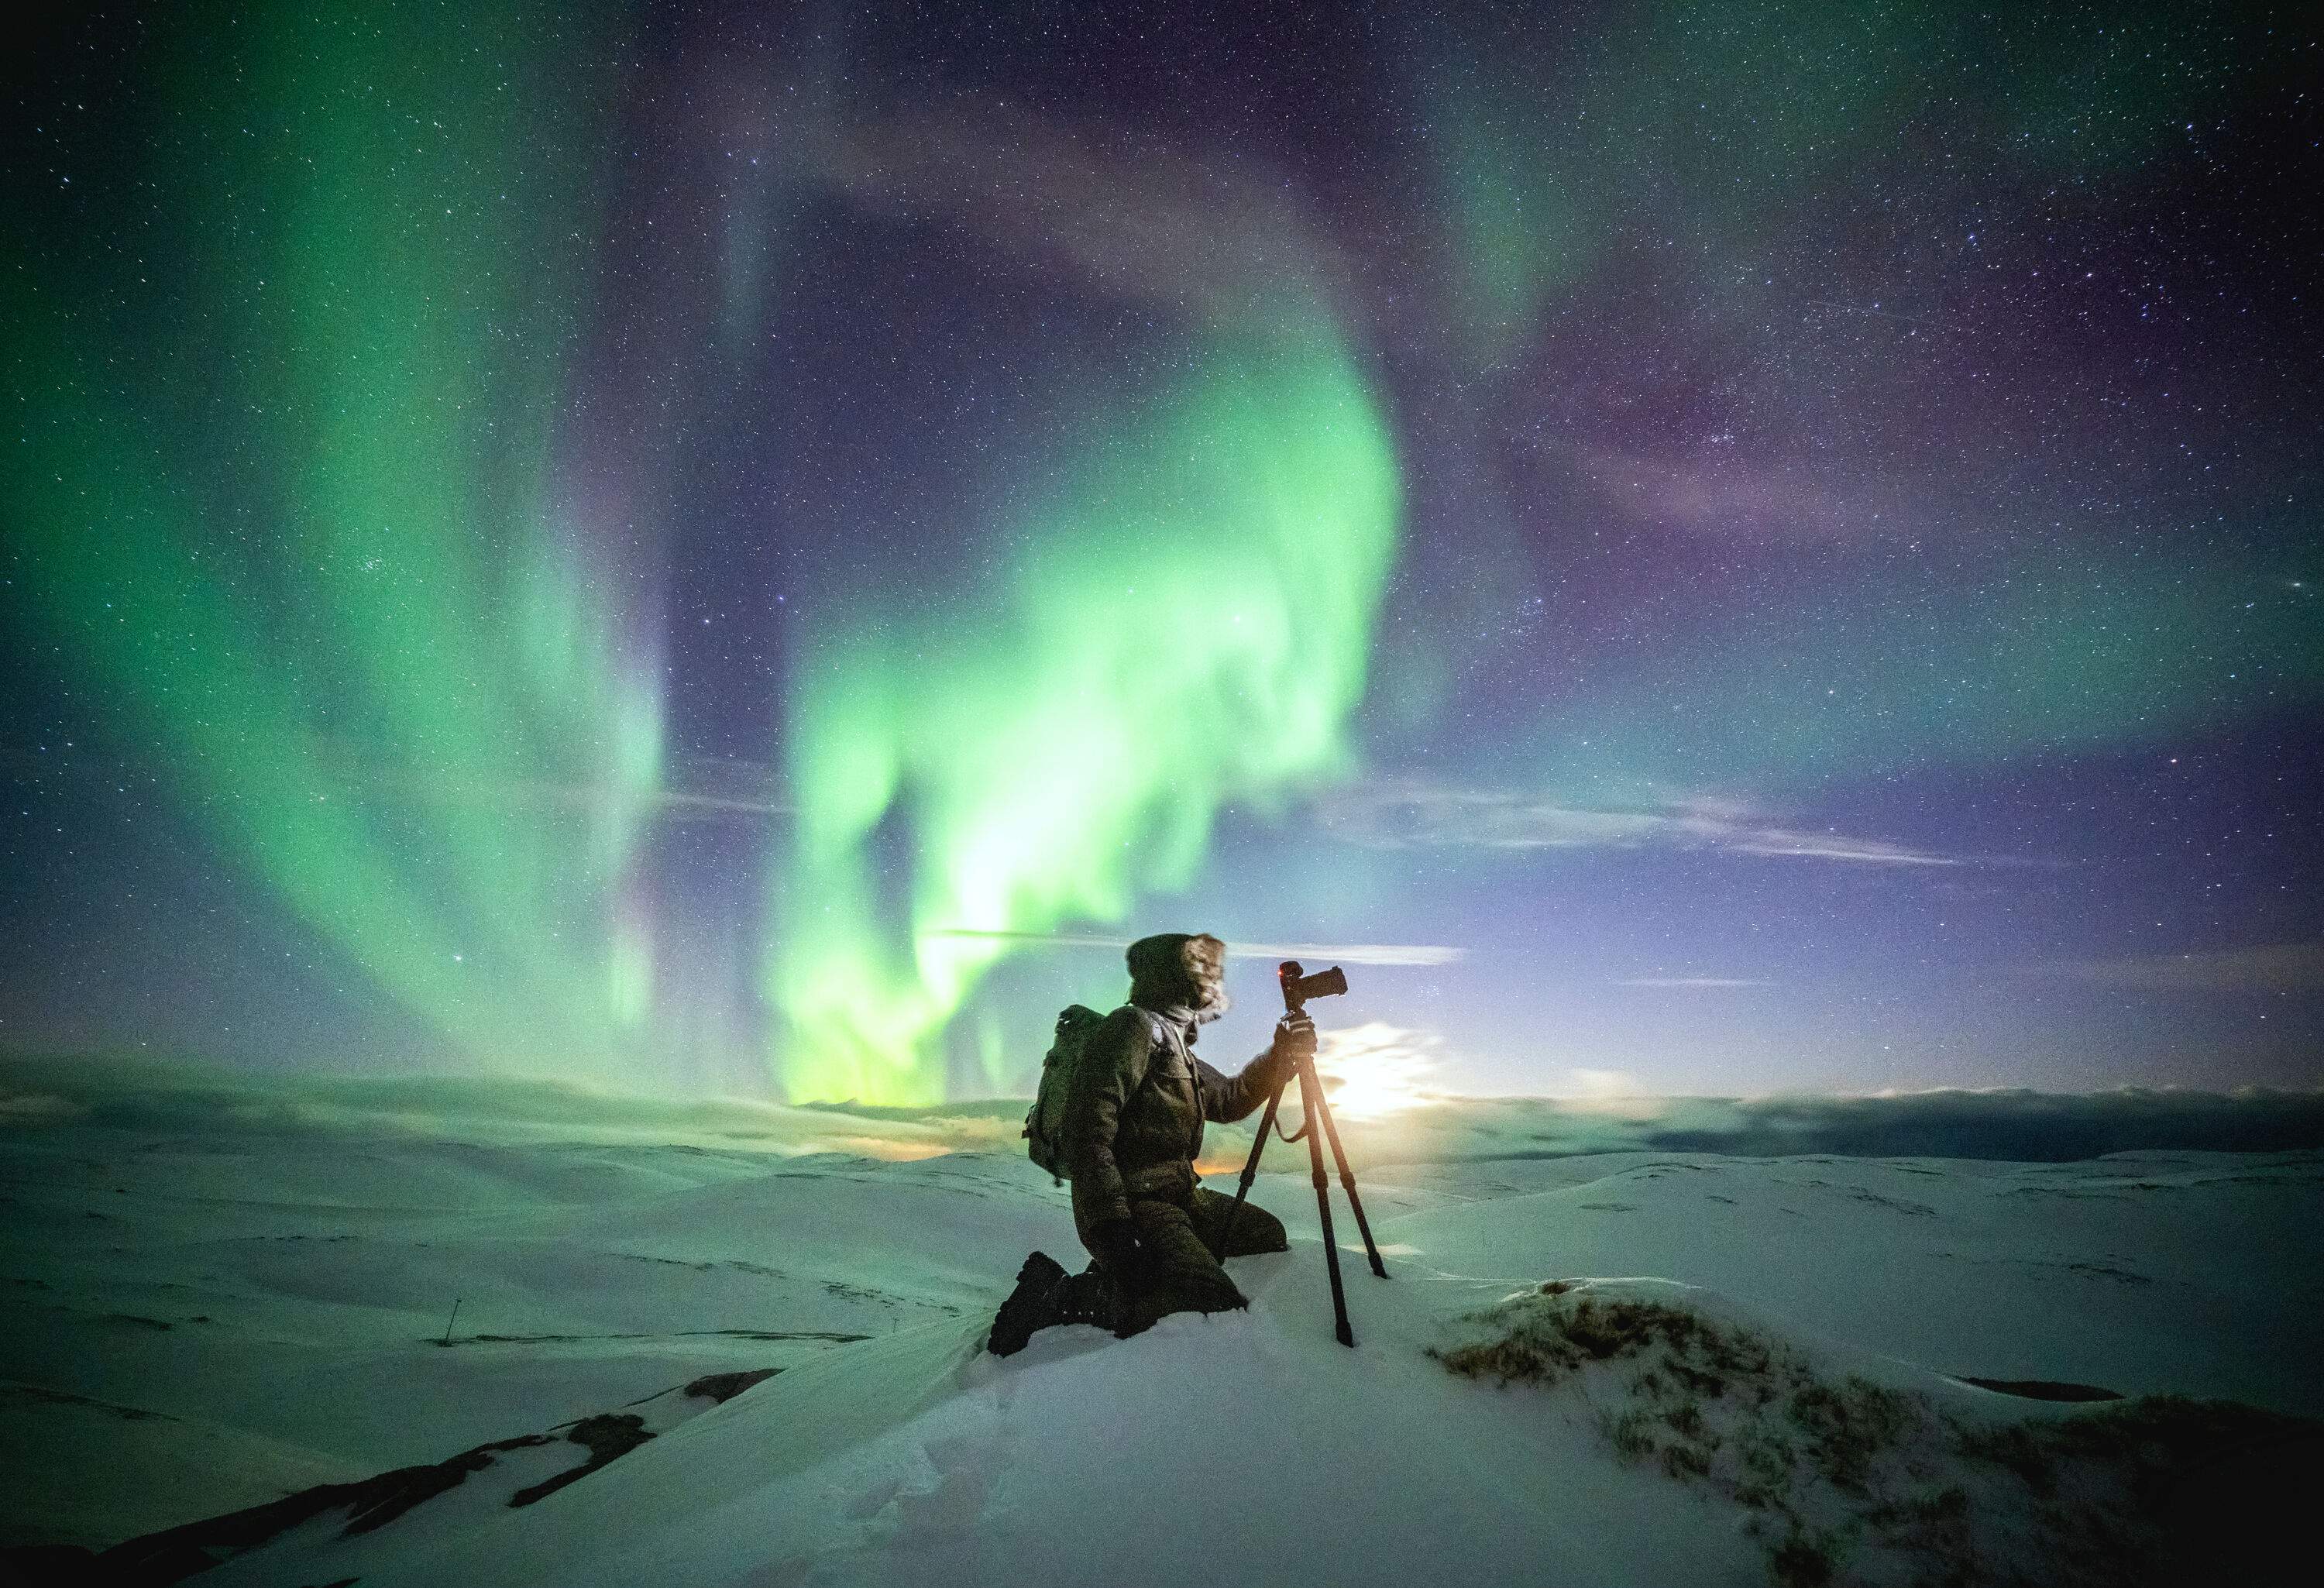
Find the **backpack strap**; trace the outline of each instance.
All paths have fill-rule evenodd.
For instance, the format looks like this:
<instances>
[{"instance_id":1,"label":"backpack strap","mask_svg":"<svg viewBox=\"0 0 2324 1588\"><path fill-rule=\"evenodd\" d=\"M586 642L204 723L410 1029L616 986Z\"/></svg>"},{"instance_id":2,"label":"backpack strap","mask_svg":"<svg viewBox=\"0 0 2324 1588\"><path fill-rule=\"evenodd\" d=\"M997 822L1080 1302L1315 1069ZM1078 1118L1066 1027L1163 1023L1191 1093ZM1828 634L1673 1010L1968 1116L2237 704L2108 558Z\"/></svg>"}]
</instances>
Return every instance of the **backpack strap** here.
<instances>
[{"instance_id":1,"label":"backpack strap","mask_svg":"<svg viewBox=\"0 0 2324 1588\"><path fill-rule=\"evenodd\" d=\"M1183 1042L1178 1039L1174 1024L1160 1014L1133 1004L1148 1025L1150 1038L1155 1046L1178 1049L1183 1048Z\"/></svg>"},{"instance_id":2,"label":"backpack strap","mask_svg":"<svg viewBox=\"0 0 2324 1588\"><path fill-rule=\"evenodd\" d=\"M1182 1058L1187 1058L1183 1039L1178 1036L1172 1022L1157 1013L1131 1003L1147 1027L1150 1044L1148 1064L1130 1090L1132 1094L1142 1087L1152 1072L1151 1057L1154 1050L1174 1051Z\"/></svg>"}]
</instances>

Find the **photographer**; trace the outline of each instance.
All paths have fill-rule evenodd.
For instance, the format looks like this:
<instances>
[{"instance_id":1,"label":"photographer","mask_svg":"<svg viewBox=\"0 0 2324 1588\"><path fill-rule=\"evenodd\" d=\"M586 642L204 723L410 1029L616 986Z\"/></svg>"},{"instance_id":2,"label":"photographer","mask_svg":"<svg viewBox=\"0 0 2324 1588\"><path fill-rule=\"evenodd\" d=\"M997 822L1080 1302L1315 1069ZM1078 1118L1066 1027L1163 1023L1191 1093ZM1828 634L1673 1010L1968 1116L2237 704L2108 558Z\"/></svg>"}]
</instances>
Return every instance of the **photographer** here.
<instances>
[{"instance_id":1,"label":"photographer","mask_svg":"<svg viewBox=\"0 0 2324 1588\"><path fill-rule=\"evenodd\" d=\"M1279 1021L1272 1046L1232 1078L1192 1055L1199 1028L1225 1011L1224 944L1212 936L1171 933L1143 937L1129 946L1130 1002L1110 1014L1089 1039L1067 1094L1063 1146L1069 1164L1076 1231L1095 1260L1084 1273L1071 1275L1040 1252L1029 1257L994 1324L989 1348L1003 1355L1020 1348L1034 1331L1055 1322L1094 1322L1127 1337L1174 1311L1213 1312L1245 1306L1249 1302L1221 1267L1222 1258L1289 1249L1280 1221L1250 1204L1226 1230L1232 1199L1202 1187L1194 1168L1206 1121L1236 1122L1261 1107L1298 1058L1314 1053L1314 1029L1303 1014Z\"/></svg>"}]
</instances>

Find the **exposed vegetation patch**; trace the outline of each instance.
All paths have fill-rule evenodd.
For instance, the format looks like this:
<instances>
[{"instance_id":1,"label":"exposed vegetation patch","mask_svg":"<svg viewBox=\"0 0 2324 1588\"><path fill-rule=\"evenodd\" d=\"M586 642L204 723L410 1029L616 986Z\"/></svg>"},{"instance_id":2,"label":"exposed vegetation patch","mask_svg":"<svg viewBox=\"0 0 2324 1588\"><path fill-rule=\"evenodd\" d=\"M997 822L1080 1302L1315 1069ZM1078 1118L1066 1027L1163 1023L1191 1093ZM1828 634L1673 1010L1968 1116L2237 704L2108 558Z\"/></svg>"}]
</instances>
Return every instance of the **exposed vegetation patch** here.
<instances>
[{"instance_id":1,"label":"exposed vegetation patch","mask_svg":"<svg viewBox=\"0 0 2324 1588\"><path fill-rule=\"evenodd\" d=\"M2319 1426L2229 1404L2153 1398L2023 1412L1945 1409L1927 1394L1820 1368L1806 1353L1755 1328L1708 1316L1680 1300L1605 1284L1557 1281L1463 1320L1455 1341L1430 1353L1454 1374L1577 1396L1617 1457L1721 1495L1753 1514L1748 1528L1765 1547L1771 1582L1792 1588L1843 1583L1919 1584L2120 1584L2151 1580L2159 1562L2196 1559L2203 1547L2173 1500L2209 1460L2260 1444L2314 1447Z\"/></svg>"}]
</instances>

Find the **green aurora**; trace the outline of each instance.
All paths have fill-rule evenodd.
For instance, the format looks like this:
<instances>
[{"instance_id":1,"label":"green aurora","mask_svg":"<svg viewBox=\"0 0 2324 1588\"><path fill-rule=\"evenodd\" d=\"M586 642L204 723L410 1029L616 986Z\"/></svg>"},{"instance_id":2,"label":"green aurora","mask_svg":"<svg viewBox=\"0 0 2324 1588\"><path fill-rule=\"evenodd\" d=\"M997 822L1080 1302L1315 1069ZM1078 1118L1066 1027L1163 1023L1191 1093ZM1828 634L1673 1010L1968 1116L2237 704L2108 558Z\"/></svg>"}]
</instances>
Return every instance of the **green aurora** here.
<instances>
[{"instance_id":1,"label":"green aurora","mask_svg":"<svg viewBox=\"0 0 2324 1588\"><path fill-rule=\"evenodd\" d=\"M1002 944L925 930L1043 931L1072 919L1120 919L1142 892L1184 888L1197 872L1220 805L1270 799L1349 767L1341 729L1362 692L1374 616L1395 549L1398 483L1385 427L1351 358L1327 336L1207 348L1184 388L1137 406L1099 435L1013 542L1025 548L988 598L945 605L899 624L866 613L816 642L792 707L789 775L798 813L770 992L794 1027L784 1077L796 1095L907 1103L941 1099L945 1076L930 1048ZM882 914L876 828L894 812L907 820L916 864L904 908Z\"/></svg>"},{"instance_id":2,"label":"green aurora","mask_svg":"<svg viewBox=\"0 0 2324 1588\"><path fill-rule=\"evenodd\" d=\"M247 33L234 72L217 69L218 18L182 19L156 113L174 132L144 180L189 208L164 222L191 270L166 288L109 258L93 280L19 272L17 388L44 393L37 462L9 488L42 610L132 726L167 749L167 781L213 840L390 997L483 1066L619 1076L650 1057L655 924L631 895L664 781L659 687L613 574L574 525L555 457L569 350L586 322L594 118L589 42L554 8L506 5L421 38L283 5ZM916 934L929 926L1039 929L1070 918L1120 919L1143 891L1183 885L1199 866L1218 805L1268 798L1347 764L1340 730L1362 691L1372 617L1394 553L1397 484L1384 425L1351 353L1327 328L1219 334L1178 388L1131 393L1063 467L1050 506L1007 538L1022 551L999 589L917 617L843 604L804 644L787 741L793 828L768 965L779 1085L792 1098L918 1103L945 1090L939 1039L1000 946ZM908 814L914 845L908 920L882 921L869 835L891 810ZM135 337L115 301L158 297L169 336Z\"/></svg>"},{"instance_id":3,"label":"green aurora","mask_svg":"<svg viewBox=\"0 0 2324 1588\"><path fill-rule=\"evenodd\" d=\"M0 488L11 579L56 688L208 847L199 863L266 897L337 978L478 1071L645 1082L738 1078L683 1051L696 1030L741 1033L742 1081L804 1100L916 1105L1023 1080L1027 1043L1002 1039L991 976L1019 934L1119 921L1204 884L1222 811L1278 816L1366 771L1616 811L1728 791L1779 805L1917 773L2103 755L2310 710L2324 694L2302 366L2242 355L2293 317L2251 287L2251 318L2148 235L2150 183L2206 184L2198 121L2293 57L2239 22L2189 30L2159 10L2101 25L1910 4L1858 14L1690 4L1443 26L1434 12L1384 23L1374 108L1318 88L1309 140L1124 115L1118 141L1007 88L955 119L862 28L731 53L646 8L484 1L404 12L189 4L139 23L134 52L51 97L99 107L6 245L5 367L20 428ZM732 664L665 597L747 567ZM1480 913L1549 908L1507 854L1471 852ZM1355 898L1390 862L1290 860ZM900 374L839 368L898 321ZM724 761L743 794L687 788L689 766ZM683 871L678 822L726 823ZM1421 899L1430 880L1400 873L1361 902ZM687 961L715 937L722 985Z\"/></svg>"},{"instance_id":4,"label":"green aurora","mask_svg":"<svg viewBox=\"0 0 2324 1588\"><path fill-rule=\"evenodd\" d=\"M540 1064L610 1076L650 1005L646 946L622 893L661 773L655 680L624 663L622 626L550 484L563 349L584 315L586 162L543 152L595 142L584 79L559 73L553 7L471 8L461 29L392 34L355 16L282 6L239 34L206 9L152 45L163 88L143 107L166 132L136 186L165 197L137 253L92 252L77 272L12 271L12 381L37 417L5 494L41 610L123 719L123 736L151 735L175 797L212 839L385 993L482 1064Z\"/></svg>"}]
</instances>

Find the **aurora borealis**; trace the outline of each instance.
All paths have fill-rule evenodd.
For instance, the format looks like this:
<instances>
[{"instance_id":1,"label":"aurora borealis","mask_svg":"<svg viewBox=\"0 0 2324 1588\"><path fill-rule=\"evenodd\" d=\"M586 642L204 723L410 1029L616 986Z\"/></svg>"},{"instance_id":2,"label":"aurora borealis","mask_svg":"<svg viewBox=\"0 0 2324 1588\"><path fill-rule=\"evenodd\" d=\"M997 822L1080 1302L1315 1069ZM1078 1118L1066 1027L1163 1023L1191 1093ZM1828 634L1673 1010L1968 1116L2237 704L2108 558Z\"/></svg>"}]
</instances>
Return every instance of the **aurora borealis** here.
<instances>
[{"instance_id":1,"label":"aurora borealis","mask_svg":"<svg viewBox=\"0 0 2324 1588\"><path fill-rule=\"evenodd\" d=\"M1074 479L1028 517L1002 588L937 600L924 616L901 591L855 614L802 667L787 757L798 807L787 888L793 927L779 938L774 996L800 1029L802 1052L788 1074L813 1096L928 1098L923 1054L1007 938L973 937L1123 918L1147 890L1184 888L1199 870L1218 807L1234 798L1263 798L1300 778L1342 771L1341 725L1360 694L1372 618L1393 545L1395 471L1368 393L1337 349L1287 337L1242 355L1196 353L1188 390L1151 398L1147 413L1096 441ZM874 829L902 810L913 853L904 943L882 943ZM999 1065L983 1078L998 1086L1018 1077Z\"/></svg>"},{"instance_id":2,"label":"aurora borealis","mask_svg":"<svg viewBox=\"0 0 2324 1588\"><path fill-rule=\"evenodd\" d=\"M1601 1093L1977 1085L2315 1085L2324 1020L2324 637L2318 602L2318 39L2297 10L1663 5L1457 7L532 5L189 5L50 19L12 73L5 364L14 436L0 494L7 816L0 1046L29 1052L150 1050L284 1066L558 1075L634 1087L914 1105L1025 1089L1058 1004L1118 994L1117 938L1173 928L1272 943L1419 946L1360 974L1346 1018L1456 1091ZM1250 972L1219 1043L1257 1046L1267 1020L1264 968Z\"/></svg>"}]
</instances>

